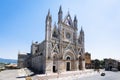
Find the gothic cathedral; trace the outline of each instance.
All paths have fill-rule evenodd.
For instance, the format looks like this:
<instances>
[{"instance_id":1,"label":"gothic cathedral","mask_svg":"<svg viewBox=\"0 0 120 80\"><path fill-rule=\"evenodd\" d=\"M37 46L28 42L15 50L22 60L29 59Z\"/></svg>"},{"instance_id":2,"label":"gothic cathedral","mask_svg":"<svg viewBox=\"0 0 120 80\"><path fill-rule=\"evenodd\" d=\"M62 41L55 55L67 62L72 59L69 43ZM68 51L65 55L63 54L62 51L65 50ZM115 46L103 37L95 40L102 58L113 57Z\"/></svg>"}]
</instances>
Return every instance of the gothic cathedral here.
<instances>
[{"instance_id":1,"label":"gothic cathedral","mask_svg":"<svg viewBox=\"0 0 120 80\"><path fill-rule=\"evenodd\" d=\"M69 13L69 11L63 20L63 16L62 7L60 6L58 14L58 20L57 24L52 25L52 17L49 9L47 16L46 15L45 28L45 40L43 42L39 43L38 42L32 43L31 47L31 51L30 53L26 55L25 62L21 63L20 59L22 55L23 54L18 54L18 66L23 65L27 67L31 67L32 68L40 73L53 73L60 72L71 71L84 70L85 68L85 62L84 55L85 51L84 44L84 32L82 28L81 29L79 33L80 34L77 34L78 28L77 17L75 16L73 21L72 19Z\"/></svg>"}]
</instances>

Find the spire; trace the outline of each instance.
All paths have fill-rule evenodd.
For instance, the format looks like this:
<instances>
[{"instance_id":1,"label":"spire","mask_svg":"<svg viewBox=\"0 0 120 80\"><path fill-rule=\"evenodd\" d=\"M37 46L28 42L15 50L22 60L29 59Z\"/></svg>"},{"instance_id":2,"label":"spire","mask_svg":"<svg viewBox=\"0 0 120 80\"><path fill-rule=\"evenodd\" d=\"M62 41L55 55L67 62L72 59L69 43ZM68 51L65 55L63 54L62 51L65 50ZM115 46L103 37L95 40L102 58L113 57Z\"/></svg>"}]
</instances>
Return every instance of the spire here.
<instances>
[{"instance_id":1,"label":"spire","mask_svg":"<svg viewBox=\"0 0 120 80\"><path fill-rule=\"evenodd\" d=\"M48 41L49 41L51 37L50 38L51 32L52 22L52 18L50 13L50 9L49 8L48 13L46 17L45 28L46 26L45 30L46 34L45 32L45 40Z\"/></svg>"},{"instance_id":2,"label":"spire","mask_svg":"<svg viewBox=\"0 0 120 80\"><path fill-rule=\"evenodd\" d=\"M48 11L47 18L51 17L50 12L50 8Z\"/></svg>"},{"instance_id":3,"label":"spire","mask_svg":"<svg viewBox=\"0 0 120 80\"><path fill-rule=\"evenodd\" d=\"M74 28L77 29L77 17L75 15L74 20Z\"/></svg>"},{"instance_id":4,"label":"spire","mask_svg":"<svg viewBox=\"0 0 120 80\"><path fill-rule=\"evenodd\" d=\"M49 8L47 15L46 14L46 18L47 20L50 15L50 10Z\"/></svg>"},{"instance_id":5,"label":"spire","mask_svg":"<svg viewBox=\"0 0 120 80\"><path fill-rule=\"evenodd\" d=\"M69 11L68 10L67 17L68 18L70 18L71 20L72 21L71 16Z\"/></svg>"},{"instance_id":6,"label":"spire","mask_svg":"<svg viewBox=\"0 0 120 80\"><path fill-rule=\"evenodd\" d=\"M48 11L48 15L50 15L50 8Z\"/></svg>"},{"instance_id":7,"label":"spire","mask_svg":"<svg viewBox=\"0 0 120 80\"><path fill-rule=\"evenodd\" d=\"M56 25L56 21L54 24L54 27L52 36L56 38L58 37L58 30Z\"/></svg>"},{"instance_id":8,"label":"spire","mask_svg":"<svg viewBox=\"0 0 120 80\"><path fill-rule=\"evenodd\" d=\"M62 18L63 12L62 14L62 9L61 4L59 9L58 16L58 23L61 23L62 22Z\"/></svg>"},{"instance_id":9,"label":"spire","mask_svg":"<svg viewBox=\"0 0 120 80\"><path fill-rule=\"evenodd\" d=\"M77 18L75 14L74 19L74 21L77 21Z\"/></svg>"},{"instance_id":10,"label":"spire","mask_svg":"<svg viewBox=\"0 0 120 80\"><path fill-rule=\"evenodd\" d=\"M70 13L68 9L68 16L70 16Z\"/></svg>"},{"instance_id":11,"label":"spire","mask_svg":"<svg viewBox=\"0 0 120 80\"><path fill-rule=\"evenodd\" d=\"M84 32L82 28L82 25L81 27L81 31L80 29L79 37L78 41L79 43L84 45Z\"/></svg>"},{"instance_id":12,"label":"spire","mask_svg":"<svg viewBox=\"0 0 120 80\"><path fill-rule=\"evenodd\" d=\"M57 30L56 21L54 24L54 30Z\"/></svg>"},{"instance_id":13,"label":"spire","mask_svg":"<svg viewBox=\"0 0 120 80\"><path fill-rule=\"evenodd\" d=\"M84 32L82 27L81 25L80 35L82 38L84 42Z\"/></svg>"},{"instance_id":14,"label":"spire","mask_svg":"<svg viewBox=\"0 0 120 80\"><path fill-rule=\"evenodd\" d=\"M59 13L58 11L59 14L62 13L62 8L60 4Z\"/></svg>"},{"instance_id":15,"label":"spire","mask_svg":"<svg viewBox=\"0 0 120 80\"><path fill-rule=\"evenodd\" d=\"M46 17L46 24L49 25L47 24L51 25L52 19L50 12L50 8L48 11L48 13Z\"/></svg>"},{"instance_id":16,"label":"spire","mask_svg":"<svg viewBox=\"0 0 120 80\"><path fill-rule=\"evenodd\" d=\"M81 25L81 29L80 33L84 33L82 26Z\"/></svg>"}]
</instances>

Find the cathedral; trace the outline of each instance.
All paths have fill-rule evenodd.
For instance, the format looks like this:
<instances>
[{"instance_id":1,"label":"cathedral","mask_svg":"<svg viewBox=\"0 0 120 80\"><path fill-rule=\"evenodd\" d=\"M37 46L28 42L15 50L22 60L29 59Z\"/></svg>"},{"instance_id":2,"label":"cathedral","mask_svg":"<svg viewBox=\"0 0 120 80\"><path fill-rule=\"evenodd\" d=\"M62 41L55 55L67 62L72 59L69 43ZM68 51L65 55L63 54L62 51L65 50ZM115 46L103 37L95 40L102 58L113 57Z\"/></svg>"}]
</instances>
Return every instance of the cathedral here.
<instances>
[{"instance_id":1,"label":"cathedral","mask_svg":"<svg viewBox=\"0 0 120 80\"><path fill-rule=\"evenodd\" d=\"M73 71L84 70L85 68L85 56L84 37L84 32L82 28L81 29L78 33L78 21L76 16L75 15L73 21L71 17L71 16L68 11L67 15L63 18L63 16L62 7L60 6L58 13L58 21L53 26L52 23L52 17L49 9L47 16L46 14L45 27L45 41L44 39L41 43L35 42L33 42L31 46L31 52L26 54L23 54L19 53L18 56L18 67L29 67L40 73L46 74L47 73L53 73L69 71Z\"/></svg>"}]
</instances>

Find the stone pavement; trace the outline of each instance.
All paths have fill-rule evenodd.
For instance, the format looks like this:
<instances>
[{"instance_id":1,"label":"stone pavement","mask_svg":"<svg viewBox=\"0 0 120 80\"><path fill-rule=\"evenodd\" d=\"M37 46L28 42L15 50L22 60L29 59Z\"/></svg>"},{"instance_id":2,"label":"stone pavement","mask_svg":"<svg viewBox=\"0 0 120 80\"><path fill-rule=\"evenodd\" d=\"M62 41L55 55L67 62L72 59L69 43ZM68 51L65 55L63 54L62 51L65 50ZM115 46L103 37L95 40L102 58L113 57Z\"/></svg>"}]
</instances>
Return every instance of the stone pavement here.
<instances>
[{"instance_id":1,"label":"stone pavement","mask_svg":"<svg viewBox=\"0 0 120 80\"><path fill-rule=\"evenodd\" d=\"M99 74L94 75L90 76L82 77L77 80L120 80L120 71L116 72L108 71L104 71L105 75L106 76L102 76Z\"/></svg>"},{"instance_id":2,"label":"stone pavement","mask_svg":"<svg viewBox=\"0 0 120 80\"><path fill-rule=\"evenodd\" d=\"M54 73L41 75L37 75L35 79L34 77L33 80L77 80L81 77L87 76L91 76L97 74L98 72L91 70L86 70L82 71L71 71L59 73Z\"/></svg>"},{"instance_id":3,"label":"stone pavement","mask_svg":"<svg viewBox=\"0 0 120 80\"><path fill-rule=\"evenodd\" d=\"M96 72L95 72L92 70L86 70L84 71L74 71L62 72L58 74L59 73L46 74L42 75L38 75L32 76L32 80L120 80L120 72L115 72L105 71L101 71L100 73ZM5 70L1 72L0 73L0 80L25 80L26 75L29 73L31 73L30 71L24 68L22 69L7 70ZM105 72L106 75L104 76L100 76L100 74L101 72Z\"/></svg>"},{"instance_id":4,"label":"stone pavement","mask_svg":"<svg viewBox=\"0 0 120 80\"><path fill-rule=\"evenodd\" d=\"M18 75L17 80L25 80L25 79L28 75L32 75L34 73L32 72L28 69L27 68L23 68L18 70Z\"/></svg>"},{"instance_id":5,"label":"stone pavement","mask_svg":"<svg viewBox=\"0 0 120 80\"><path fill-rule=\"evenodd\" d=\"M25 78L19 78L23 75L21 73L23 72L20 70L15 69L13 70L5 70L1 72L0 73L0 80L25 80ZM19 76L18 74L19 72Z\"/></svg>"},{"instance_id":6,"label":"stone pavement","mask_svg":"<svg viewBox=\"0 0 120 80\"><path fill-rule=\"evenodd\" d=\"M0 72L0 80L25 80L26 74L25 70L23 69L15 69L11 70L5 70Z\"/></svg>"},{"instance_id":7,"label":"stone pavement","mask_svg":"<svg viewBox=\"0 0 120 80\"><path fill-rule=\"evenodd\" d=\"M25 69L19 69L18 72L17 80L25 80L26 74L27 73L23 70Z\"/></svg>"}]
</instances>

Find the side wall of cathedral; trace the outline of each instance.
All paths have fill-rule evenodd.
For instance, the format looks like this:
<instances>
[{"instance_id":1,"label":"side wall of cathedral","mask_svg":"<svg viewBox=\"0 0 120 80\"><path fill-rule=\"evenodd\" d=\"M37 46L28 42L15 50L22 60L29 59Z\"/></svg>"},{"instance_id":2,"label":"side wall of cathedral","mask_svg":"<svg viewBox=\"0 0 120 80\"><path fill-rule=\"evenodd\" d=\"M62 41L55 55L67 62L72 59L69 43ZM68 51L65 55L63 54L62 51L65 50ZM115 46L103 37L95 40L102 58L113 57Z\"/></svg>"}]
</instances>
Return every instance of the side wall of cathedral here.
<instances>
[{"instance_id":1,"label":"side wall of cathedral","mask_svg":"<svg viewBox=\"0 0 120 80\"><path fill-rule=\"evenodd\" d=\"M44 44L45 46L45 41L41 42L43 43L37 43L39 42L32 43L31 48L31 56L32 54L31 61L31 67L35 72L40 73L45 73L45 64L46 66L45 62L46 64L45 59L45 48Z\"/></svg>"}]
</instances>

